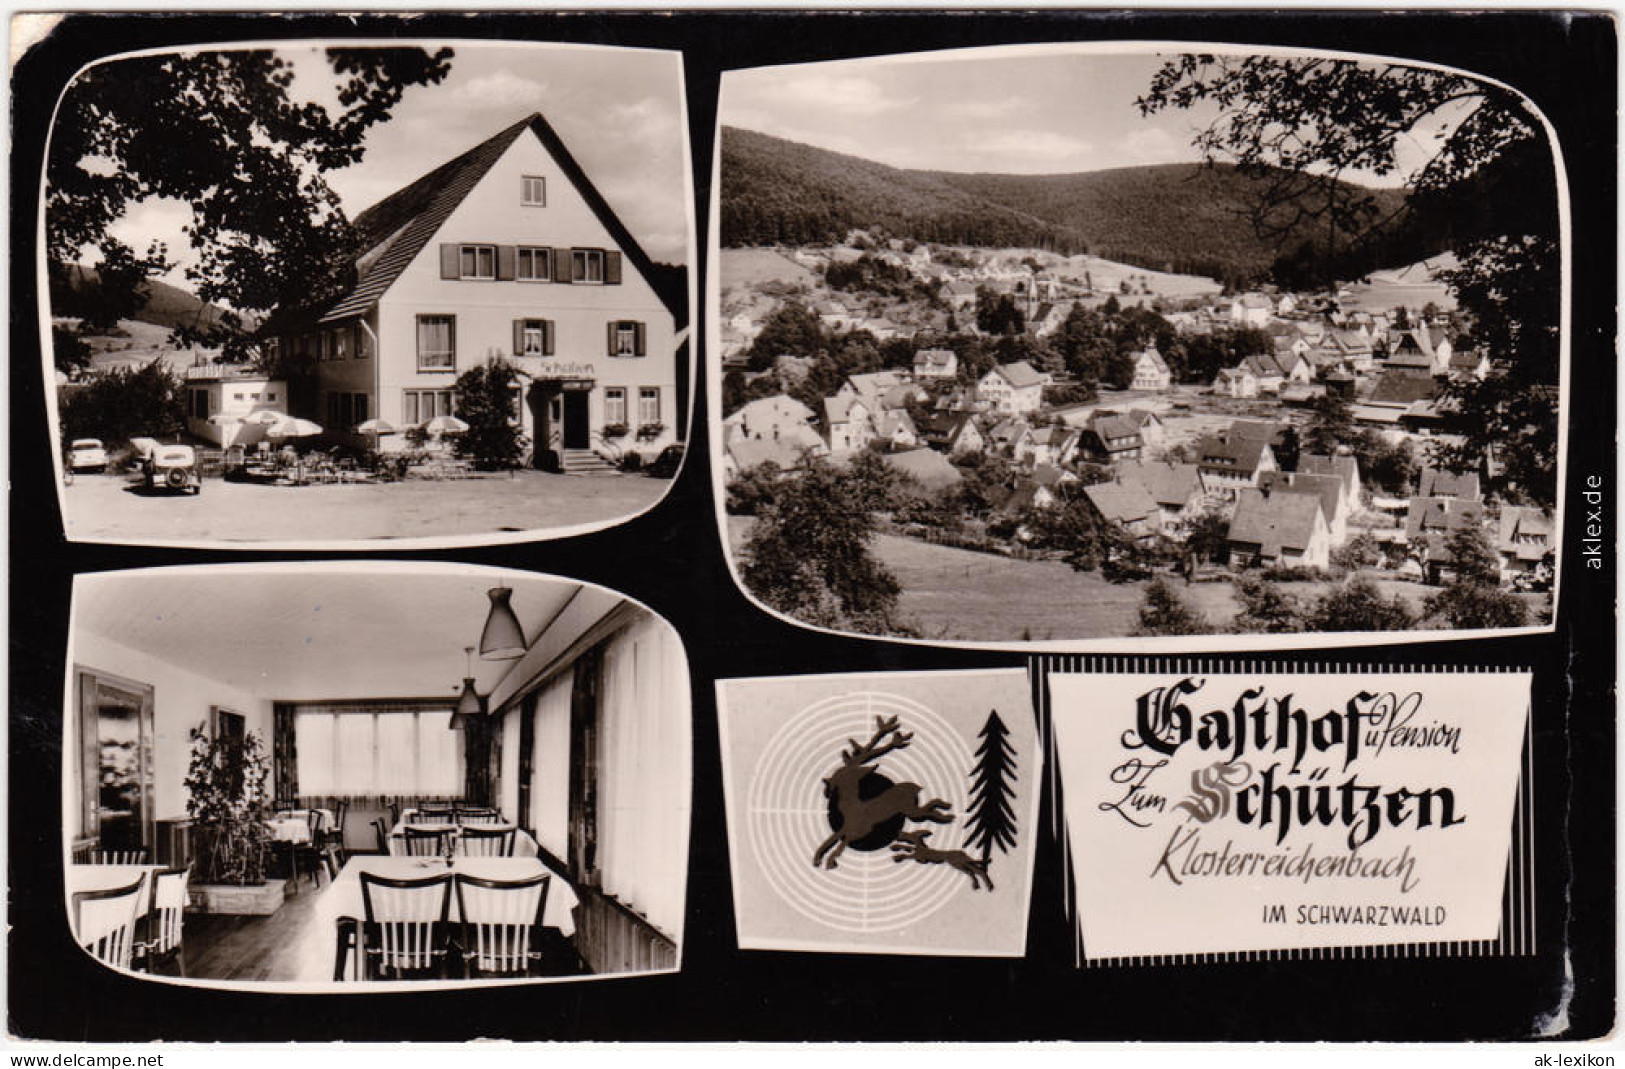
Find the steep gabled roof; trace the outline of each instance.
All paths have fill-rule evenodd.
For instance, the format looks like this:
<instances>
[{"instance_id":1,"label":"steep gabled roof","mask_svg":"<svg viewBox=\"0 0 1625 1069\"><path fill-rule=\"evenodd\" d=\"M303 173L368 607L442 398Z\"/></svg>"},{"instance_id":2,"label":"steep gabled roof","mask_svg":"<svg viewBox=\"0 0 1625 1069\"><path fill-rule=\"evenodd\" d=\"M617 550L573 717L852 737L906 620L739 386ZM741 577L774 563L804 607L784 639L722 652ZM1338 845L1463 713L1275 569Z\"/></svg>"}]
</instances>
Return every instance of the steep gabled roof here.
<instances>
[{"instance_id":1,"label":"steep gabled roof","mask_svg":"<svg viewBox=\"0 0 1625 1069\"><path fill-rule=\"evenodd\" d=\"M1418 497L1453 497L1475 502L1482 496L1479 478L1476 473L1456 473L1430 467L1423 467L1419 477Z\"/></svg>"},{"instance_id":2,"label":"steep gabled roof","mask_svg":"<svg viewBox=\"0 0 1625 1069\"><path fill-rule=\"evenodd\" d=\"M1448 497L1417 497L1410 499L1405 526L1407 538L1413 540L1426 531L1454 531L1460 527L1479 523L1483 515L1483 507L1480 502Z\"/></svg>"},{"instance_id":3,"label":"steep gabled roof","mask_svg":"<svg viewBox=\"0 0 1625 1069\"><path fill-rule=\"evenodd\" d=\"M1144 520L1158 514L1158 504L1141 485L1116 482L1095 483L1084 488L1084 494L1099 513L1107 520L1125 525Z\"/></svg>"},{"instance_id":4,"label":"steep gabled roof","mask_svg":"<svg viewBox=\"0 0 1625 1069\"><path fill-rule=\"evenodd\" d=\"M1342 479L1348 491L1352 494L1358 482L1358 461L1354 456L1343 454L1332 456L1305 453L1298 456L1297 471L1311 475L1335 475Z\"/></svg>"},{"instance_id":5,"label":"steep gabled roof","mask_svg":"<svg viewBox=\"0 0 1625 1069\"><path fill-rule=\"evenodd\" d=\"M531 114L362 212L354 221L366 256L375 256L354 288L320 318L323 323L363 314L386 292L484 176L527 129L535 134L631 265L644 278L680 324L687 314L657 282L652 261L620 220L540 112Z\"/></svg>"},{"instance_id":6,"label":"steep gabled roof","mask_svg":"<svg viewBox=\"0 0 1625 1069\"><path fill-rule=\"evenodd\" d=\"M1018 389L1042 385L1045 378L1024 360L1008 364L997 365L993 370L1013 387Z\"/></svg>"},{"instance_id":7,"label":"steep gabled roof","mask_svg":"<svg viewBox=\"0 0 1625 1069\"><path fill-rule=\"evenodd\" d=\"M1329 523L1337 517L1344 494L1343 480L1338 475L1317 475L1300 472L1267 471L1260 474L1259 488L1277 493L1303 493L1317 495L1320 499L1323 515Z\"/></svg>"},{"instance_id":8,"label":"steep gabled roof","mask_svg":"<svg viewBox=\"0 0 1625 1069\"><path fill-rule=\"evenodd\" d=\"M1397 369L1383 372L1367 400L1368 404L1391 405L1409 405L1419 400L1428 400L1434 398L1437 388L1432 375Z\"/></svg>"},{"instance_id":9,"label":"steep gabled roof","mask_svg":"<svg viewBox=\"0 0 1625 1069\"><path fill-rule=\"evenodd\" d=\"M1257 544L1263 557L1278 557L1283 547L1306 550L1315 531L1316 517L1323 517L1319 495L1296 493L1269 493L1256 489L1245 489L1238 497L1236 509L1229 528L1229 540L1234 543Z\"/></svg>"},{"instance_id":10,"label":"steep gabled roof","mask_svg":"<svg viewBox=\"0 0 1625 1069\"><path fill-rule=\"evenodd\" d=\"M962 473L943 455L929 448L921 448L908 451L883 455L886 463L895 469L914 478L929 490L957 484L963 479Z\"/></svg>"},{"instance_id":11,"label":"steep gabled roof","mask_svg":"<svg viewBox=\"0 0 1625 1069\"><path fill-rule=\"evenodd\" d=\"M1211 436L1198 442L1199 466L1227 473L1252 473L1258 470L1265 450L1269 448L1268 440L1241 438L1227 439Z\"/></svg>"},{"instance_id":12,"label":"steep gabled roof","mask_svg":"<svg viewBox=\"0 0 1625 1069\"><path fill-rule=\"evenodd\" d=\"M1126 485L1140 485L1159 505L1176 510L1184 507L1201 491L1197 465L1130 460L1122 463L1117 470L1118 480Z\"/></svg>"}]
</instances>

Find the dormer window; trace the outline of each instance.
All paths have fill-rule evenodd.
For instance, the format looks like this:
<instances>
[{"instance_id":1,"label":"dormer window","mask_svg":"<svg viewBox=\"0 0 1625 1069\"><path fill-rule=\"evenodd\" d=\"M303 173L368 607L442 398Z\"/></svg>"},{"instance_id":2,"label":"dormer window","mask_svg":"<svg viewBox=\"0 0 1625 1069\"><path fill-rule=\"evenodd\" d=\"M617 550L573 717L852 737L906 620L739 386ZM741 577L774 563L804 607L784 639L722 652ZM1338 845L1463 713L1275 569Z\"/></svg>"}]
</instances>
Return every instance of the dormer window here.
<instances>
[{"instance_id":1,"label":"dormer window","mask_svg":"<svg viewBox=\"0 0 1625 1069\"><path fill-rule=\"evenodd\" d=\"M523 176L521 180L521 202L523 206L545 206L546 200L546 193L545 178L540 176Z\"/></svg>"},{"instance_id":2,"label":"dormer window","mask_svg":"<svg viewBox=\"0 0 1625 1069\"><path fill-rule=\"evenodd\" d=\"M459 249L459 277L463 279L492 280L496 279L497 254L495 245L461 245Z\"/></svg>"}]
</instances>

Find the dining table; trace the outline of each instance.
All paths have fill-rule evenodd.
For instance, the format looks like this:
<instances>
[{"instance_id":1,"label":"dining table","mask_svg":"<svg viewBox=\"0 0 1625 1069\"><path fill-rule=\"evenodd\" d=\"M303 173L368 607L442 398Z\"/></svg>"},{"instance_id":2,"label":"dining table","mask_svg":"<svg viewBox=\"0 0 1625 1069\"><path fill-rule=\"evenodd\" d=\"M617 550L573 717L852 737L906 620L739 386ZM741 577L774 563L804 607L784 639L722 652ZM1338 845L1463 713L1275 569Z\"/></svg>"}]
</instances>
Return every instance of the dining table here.
<instances>
[{"instance_id":1,"label":"dining table","mask_svg":"<svg viewBox=\"0 0 1625 1069\"><path fill-rule=\"evenodd\" d=\"M410 821L403 819L392 828L389 834L389 847L391 856L401 856L405 854L405 828L410 827L418 830L438 833L450 831L454 836L459 833L462 826L443 822ZM540 854L537 841L530 833L512 824L479 824L474 826L482 830L515 831L513 856L534 858Z\"/></svg>"},{"instance_id":2,"label":"dining table","mask_svg":"<svg viewBox=\"0 0 1625 1069\"><path fill-rule=\"evenodd\" d=\"M297 809L280 811L267 820L266 824L274 841L307 844L311 842L309 815L310 809ZM334 818L331 810L323 808L314 809L320 816L319 828L326 830L334 827Z\"/></svg>"},{"instance_id":3,"label":"dining table","mask_svg":"<svg viewBox=\"0 0 1625 1069\"><path fill-rule=\"evenodd\" d=\"M345 864L337 879L321 892L314 905L315 921L320 931L333 933L334 980L361 979L360 954L350 955L351 948L359 945L358 938L365 911L360 879L362 873L397 879L419 879L442 874L449 870L442 858L371 855L353 855ZM574 911L580 900L567 879L536 856L520 857L456 857L449 871L487 879L520 880L543 874L551 874L542 924L569 938L576 930ZM448 919L452 924L462 921L454 889L451 898Z\"/></svg>"}]
</instances>

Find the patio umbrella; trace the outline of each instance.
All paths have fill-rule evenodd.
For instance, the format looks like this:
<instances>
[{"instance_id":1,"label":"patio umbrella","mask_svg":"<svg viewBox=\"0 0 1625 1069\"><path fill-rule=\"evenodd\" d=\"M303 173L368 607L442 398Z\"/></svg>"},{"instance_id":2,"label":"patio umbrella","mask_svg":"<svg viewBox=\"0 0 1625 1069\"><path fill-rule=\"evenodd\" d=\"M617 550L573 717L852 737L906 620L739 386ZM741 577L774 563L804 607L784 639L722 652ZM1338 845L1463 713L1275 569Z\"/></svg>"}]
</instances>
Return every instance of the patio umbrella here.
<instances>
[{"instance_id":1,"label":"patio umbrella","mask_svg":"<svg viewBox=\"0 0 1625 1069\"><path fill-rule=\"evenodd\" d=\"M437 437L443 434L457 434L465 432L469 429L469 425L464 421L454 416L448 415L440 415L423 422L420 426L425 433Z\"/></svg>"},{"instance_id":2,"label":"patio umbrella","mask_svg":"<svg viewBox=\"0 0 1625 1069\"><path fill-rule=\"evenodd\" d=\"M269 436L277 438L295 438L310 437L322 434L323 430L322 426L310 420L292 417L283 417L281 420L270 425L267 432Z\"/></svg>"},{"instance_id":3,"label":"patio umbrella","mask_svg":"<svg viewBox=\"0 0 1625 1069\"><path fill-rule=\"evenodd\" d=\"M363 434L378 435L393 433L397 431L396 427L387 420L379 418L371 418L358 424L353 428L355 432Z\"/></svg>"},{"instance_id":4,"label":"patio umbrella","mask_svg":"<svg viewBox=\"0 0 1625 1069\"><path fill-rule=\"evenodd\" d=\"M286 413L273 410L262 410L246 418L245 422L264 426L268 426L290 418Z\"/></svg>"},{"instance_id":5,"label":"patio umbrella","mask_svg":"<svg viewBox=\"0 0 1625 1069\"><path fill-rule=\"evenodd\" d=\"M208 423L215 426L225 427L244 422L242 417L226 413L215 413L207 418Z\"/></svg>"}]
</instances>

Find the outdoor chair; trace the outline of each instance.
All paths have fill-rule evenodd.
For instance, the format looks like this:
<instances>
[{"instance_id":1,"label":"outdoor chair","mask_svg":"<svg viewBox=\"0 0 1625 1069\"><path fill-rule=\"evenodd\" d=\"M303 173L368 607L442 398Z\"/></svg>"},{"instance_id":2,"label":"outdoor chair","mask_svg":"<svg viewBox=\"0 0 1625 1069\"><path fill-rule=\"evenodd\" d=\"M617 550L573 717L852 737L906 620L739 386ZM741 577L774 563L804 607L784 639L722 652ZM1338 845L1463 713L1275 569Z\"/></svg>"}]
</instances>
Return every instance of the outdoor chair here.
<instances>
[{"instance_id":1,"label":"outdoor chair","mask_svg":"<svg viewBox=\"0 0 1625 1069\"><path fill-rule=\"evenodd\" d=\"M152 910L145 919L145 930L135 949L135 965L141 971L154 972L154 966L175 963L182 977L186 976L183 952L183 921L190 867L182 869L170 869L155 873Z\"/></svg>"},{"instance_id":2,"label":"outdoor chair","mask_svg":"<svg viewBox=\"0 0 1625 1069\"><path fill-rule=\"evenodd\" d=\"M543 956L541 951L544 913L551 876L546 874L514 881L491 880L458 872L455 882L460 918L458 941L465 978L479 974L502 975L524 975L541 965Z\"/></svg>"},{"instance_id":3,"label":"outdoor chair","mask_svg":"<svg viewBox=\"0 0 1625 1069\"><path fill-rule=\"evenodd\" d=\"M419 879L397 879L361 872L360 879L364 910L362 939L364 974L367 979L403 979L443 974L448 946L448 921L452 881L451 873Z\"/></svg>"},{"instance_id":4,"label":"outdoor chair","mask_svg":"<svg viewBox=\"0 0 1625 1069\"><path fill-rule=\"evenodd\" d=\"M403 827L403 853L407 856L430 857L441 856L446 853L447 841L453 837L455 833L451 828L424 828L408 824Z\"/></svg>"},{"instance_id":5,"label":"outdoor chair","mask_svg":"<svg viewBox=\"0 0 1625 1069\"><path fill-rule=\"evenodd\" d=\"M490 857L494 856L507 857L513 856L515 844L516 829L511 826L504 828L475 825L465 825L461 830L458 841L458 853L464 856L477 857L481 856Z\"/></svg>"},{"instance_id":6,"label":"outdoor chair","mask_svg":"<svg viewBox=\"0 0 1625 1069\"><path fill-rule=\"evenodd\" d=\"M132 964L137 925L147 900L147 873L142 873L132 884L112 889L76 892L72 896L72 908L75 934L79 943L100 961L116 968L129 969Z\"/></svg>"}]
</instances>

